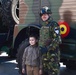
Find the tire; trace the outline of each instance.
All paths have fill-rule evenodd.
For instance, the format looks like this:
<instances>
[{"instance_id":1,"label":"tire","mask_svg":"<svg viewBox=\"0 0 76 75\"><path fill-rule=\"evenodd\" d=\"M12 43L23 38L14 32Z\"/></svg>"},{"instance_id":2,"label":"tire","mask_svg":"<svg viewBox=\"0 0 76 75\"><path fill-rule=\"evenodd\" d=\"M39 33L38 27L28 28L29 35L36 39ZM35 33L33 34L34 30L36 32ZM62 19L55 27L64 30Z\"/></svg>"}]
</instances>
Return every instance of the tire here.
<instances>
[{"instance_id":1,"label":"tire","mask_svg":"<svg viewBox=\"0 0 76 75\"><path fill-rule=\"evenodd\" d=\"M16 50L13 50L12 47L9 51L8 56L11 58L16 58L16 52L17 54Z\"/></svg>"},{"instance_id":2,"label":"tire","mask_svg":"<svg viewBox=\"0 0 76 75\"><path fill-rule=\"evenodd\" d=\"M70 62L66 64L66 67L69 69L76 70L76 63L72 62L73 63Z\"/></svg>"},{"instance_id":3,"label":"tire","mask_svg":"<svg viewBox=\"0 0 76 75\"><path fill-rule=\"evenodd\" d=\"M1 0L0 3L0 16L2 16L2 25L8 28L11 27L15 26L14 25L19 23L19 0ZM3 30L5 30L4 28Z\"/></svg>"},{"instance_id":4,"label":"tire","mask_svg":"<svg viewBox=\"0 0 76 75\"><path fill-rule=\"evenodd\" d=\"M66 65L67 69L73 69L71 70L76 69L76 61L73 61L69 60L65 62L62 63L65 65Z\"/></svg>"},{"instance_id":5,"label":"tire","mask_svg":"<svg viewBox=\"0 0 76 75\"><path fill-rule=\"evenodd\" d=\"M17 65L19 69L19 73L23 75L22 72L22 58L24 51L25 48L29 45L28 40L24 40L26 41L23 41L20 45L18 49L17 58L17 60L16 60L18 63L18 65ZM25 73L25 75L26 75L26 74Z\"/></svg>"},{"instance_id":6,"label":"tire","mask_svg":"<svg viewBox=\"0 0 76 75\"><path fill-rule=\"evenodd\" d=\"M13 2L13 0L1 0L1 4L2 12L2 22L4 26L6 26L10 27L10 25L15 25L16 23L12 15L12 8L13 10L12 5L14 5Z\"/></svg>"}]
</instances>

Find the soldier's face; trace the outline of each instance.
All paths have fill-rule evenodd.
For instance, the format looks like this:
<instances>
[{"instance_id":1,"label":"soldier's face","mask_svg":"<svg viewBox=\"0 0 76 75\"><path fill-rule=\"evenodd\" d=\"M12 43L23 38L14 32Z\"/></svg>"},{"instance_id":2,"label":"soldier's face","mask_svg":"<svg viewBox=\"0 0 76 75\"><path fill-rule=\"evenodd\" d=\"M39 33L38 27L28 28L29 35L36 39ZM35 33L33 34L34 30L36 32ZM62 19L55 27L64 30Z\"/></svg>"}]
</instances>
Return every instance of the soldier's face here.
<instances>
[{"instance_id":1,"label":"soldier's face","mask_svg":"<svg viewBox=\"0 0 76 75\"><path fill-rule=\"evenodd\" d=\"M41 17L42 20L44 21L48 20L49 16L48 14L43 14Z\"/></svg>"},{"instance_id":2,"label":"soldier's face","mask_svg":"<svg viewBox=\"0 0 76 75\"><path fill-rule=\"evenodd\" d=\"M35 45L37 41L34 37L30 37L29 40L30 45Z\"/></svg>"}]
</instances>

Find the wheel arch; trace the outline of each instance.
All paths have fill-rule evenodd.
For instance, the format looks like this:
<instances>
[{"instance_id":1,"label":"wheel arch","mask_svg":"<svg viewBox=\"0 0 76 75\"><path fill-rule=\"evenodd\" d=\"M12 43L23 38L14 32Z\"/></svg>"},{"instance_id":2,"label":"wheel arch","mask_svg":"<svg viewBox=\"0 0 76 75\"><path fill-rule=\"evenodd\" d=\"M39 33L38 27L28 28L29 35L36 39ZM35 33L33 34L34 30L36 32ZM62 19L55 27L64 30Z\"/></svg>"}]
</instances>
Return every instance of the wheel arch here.
<instances>
[{"instance_id":1,"label":"wheel arch","mask_svg":"<svg viewBox=\"0 0 76 75\"><path fill-rule=\"evenodd\" d=\"M22 42L22 41L26 40L29 36L29 35L34 34L38 35L39 38L39 35L40 25L31 25L33 24L29 25L22 29L18 34L15 39L14 44L14 48L16 51L16 53L19 46ZM29 30L30 30L30 31L29 32Z\"/></svg>"}]
</instances>

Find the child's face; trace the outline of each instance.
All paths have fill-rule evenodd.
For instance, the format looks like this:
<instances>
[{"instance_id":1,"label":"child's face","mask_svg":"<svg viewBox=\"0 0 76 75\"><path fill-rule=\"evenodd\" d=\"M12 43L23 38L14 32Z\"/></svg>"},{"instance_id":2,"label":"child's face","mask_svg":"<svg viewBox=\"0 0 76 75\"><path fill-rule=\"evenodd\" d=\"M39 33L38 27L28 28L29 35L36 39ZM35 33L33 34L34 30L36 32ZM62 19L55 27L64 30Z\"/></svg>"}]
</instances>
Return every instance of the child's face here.
<instances>
[{"instance_id":1,"label":"child's face","mask_svg":"<svg viewBox=\"0 0 76 75\"><path fill-rule=\"evenodd\" d=\"M44 21L48 20L49 16L48 14L43 14L41 17L42 20Z\"/></svg>"},{"instance_id":2,"label":"child's face","mask_svg":"<svg viewBox=\"0 0 76 75\"><path fill-rule=\"evenodd\" d=\"M30 45L35 45L37 41L34 37L30 37L29 40Z\"/></svg>"}]
</instances>

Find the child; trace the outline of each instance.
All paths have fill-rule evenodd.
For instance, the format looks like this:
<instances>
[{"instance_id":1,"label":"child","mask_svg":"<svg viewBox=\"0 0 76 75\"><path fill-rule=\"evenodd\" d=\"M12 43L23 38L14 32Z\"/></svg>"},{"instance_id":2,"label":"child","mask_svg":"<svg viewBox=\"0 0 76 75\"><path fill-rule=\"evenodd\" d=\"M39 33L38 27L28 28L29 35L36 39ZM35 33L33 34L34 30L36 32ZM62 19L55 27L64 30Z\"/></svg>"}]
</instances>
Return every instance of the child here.
<instances>
[{"instance_id":1,"label":"child","mask_svg":"<svg viewBox=\"0 0 76 75\"><path fill-rule=\"evenodd\" d=\"M22 65L22 73L25 73L25 68L24 68L26 64L26 71L27 75L38 75L42 74L42 69L41 71L42 67L42 62L41 55L38 45L38 41L36 37L34 36L30 36L29 39L29 44L30 44L27 48L26 46L23 56L22 60L23 58Z\"/></svg>"}]
</instances>

